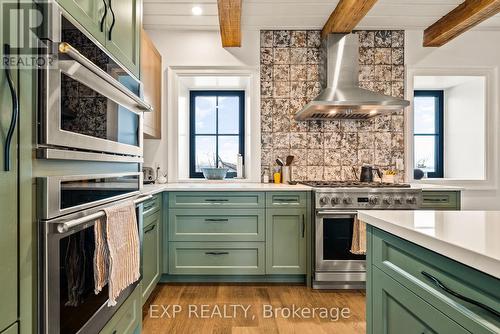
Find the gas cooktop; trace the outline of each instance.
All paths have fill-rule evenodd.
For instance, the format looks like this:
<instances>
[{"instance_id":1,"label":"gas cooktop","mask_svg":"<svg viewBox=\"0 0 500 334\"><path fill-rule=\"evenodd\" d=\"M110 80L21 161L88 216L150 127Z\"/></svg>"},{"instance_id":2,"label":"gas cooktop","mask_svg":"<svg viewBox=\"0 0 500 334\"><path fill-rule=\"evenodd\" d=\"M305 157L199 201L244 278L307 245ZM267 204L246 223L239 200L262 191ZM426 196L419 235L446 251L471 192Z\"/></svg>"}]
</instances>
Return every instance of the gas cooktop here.
<instances>
[{"instance_id":1,"label":"gas cooktop","mask_svg":"<svg viewBox=\"0 0 500 334\"><path fill-rule=\"evenodd\" d=\"M304 181L299 183L316 188L410 188L409 184L386 183L374 182L347 181Z\"/></svg>"}]
</instances>

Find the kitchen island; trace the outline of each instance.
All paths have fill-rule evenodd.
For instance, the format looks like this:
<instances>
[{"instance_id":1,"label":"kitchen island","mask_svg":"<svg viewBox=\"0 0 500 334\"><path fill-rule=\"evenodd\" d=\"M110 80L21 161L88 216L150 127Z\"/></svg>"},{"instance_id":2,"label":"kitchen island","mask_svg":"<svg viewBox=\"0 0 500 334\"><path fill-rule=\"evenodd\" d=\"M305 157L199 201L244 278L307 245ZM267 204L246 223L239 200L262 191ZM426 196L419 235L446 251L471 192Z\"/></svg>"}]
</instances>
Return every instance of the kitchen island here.
<instances>
[{"instance_id":1,"label":"kitchen island","mask_svg":"<svg viewBox=\"0 0 500 334\"><path fill-rule=\"evenodd\" d=\"M360 211L358 218L367 224L367 333L404 333L500 333L500 212L468 211L453 212L435 211Z\"/></svg>"}]
</instances>

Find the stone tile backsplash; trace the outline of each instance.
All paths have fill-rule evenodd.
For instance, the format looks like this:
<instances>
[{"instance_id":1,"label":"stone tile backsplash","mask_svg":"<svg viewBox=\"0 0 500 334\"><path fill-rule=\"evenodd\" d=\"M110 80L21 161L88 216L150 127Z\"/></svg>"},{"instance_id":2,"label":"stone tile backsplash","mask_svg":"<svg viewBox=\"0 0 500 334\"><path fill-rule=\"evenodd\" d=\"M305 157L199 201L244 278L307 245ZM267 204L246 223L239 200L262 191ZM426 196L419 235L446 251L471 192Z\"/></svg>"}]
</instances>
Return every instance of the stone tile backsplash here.
<instances>
[{"instance_id":1,"label":"stone tile backsplash","mask_svg":"<svg viewBox=\"0 0 500 334\"><path fill-rule=\"evenodd\" d=\"M277 157L283 158L290 154L296 156L292 173L293 180L350 180L355 179L352 167L359 169L364 163L373 164L384 169L396 169L396 161L404 158L404 118L402 112L376 117L369 120L299 121L294 120L294 114L319 93L322 89L320 77L321 38L320 31L313 30L303 31L278 30L280 31L261 31L261 47L260 51L261 71L261 136L262 150L261 162L263 168L276 166L275 161ZM388 95L404 97L404 31L359 31L359 78L361 87Z\"/></svg>"}]
</instances>

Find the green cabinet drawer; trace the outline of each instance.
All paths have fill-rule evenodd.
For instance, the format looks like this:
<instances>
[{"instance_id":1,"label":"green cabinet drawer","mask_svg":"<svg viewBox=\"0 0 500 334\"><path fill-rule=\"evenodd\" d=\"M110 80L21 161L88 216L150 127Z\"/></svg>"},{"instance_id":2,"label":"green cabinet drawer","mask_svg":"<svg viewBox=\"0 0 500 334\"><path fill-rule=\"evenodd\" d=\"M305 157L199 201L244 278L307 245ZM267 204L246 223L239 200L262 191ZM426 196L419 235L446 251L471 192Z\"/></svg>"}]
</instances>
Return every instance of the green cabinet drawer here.
<instances>
[{"instance_id":1,"label":"green cabinet drawer","mask_svg":"<svg viewBox=\"0 0 500 334\"><path fill-rule=\"evenodd\" d=\"M143 203L143 216L145 217L160 210L161 206L161 199L162 195L161 194L157 194L153 196L153 198Z\"/></svg>"},{"instance_id":2,"label":"green cabinet drawer","mask_svg":"<svg viewBox=\"0 0 500 334\"><path fill-rule=\"evenodd\" d=\"M453 296L438 286L429 275L437 279L448 288L461 295L486 305L495 310L500 310L500 280L478 271L404 240L377 229L371 228L372 256L373 265L377 267L448 316L469 331L475 333L500 333L500 319L484 309Z\"/></svg>"},{"instance_id":3,"label":"green cabinet drawer","mask_svg":"<svg viewBox=\"0 0 500 334\"><path fill-rule=\"evenodd\" d=\"M136 333L136 329L141 326L142 315L141 290L138 286L134 291L120 307L113 317L105 326L101 331L100 334L132 334Z\"/></svg>"},{"instance_id":4,"label":"green cabinet drawer","mask_svg":"<svg viewBox=\"0 0 500 334\"><path fill-rule=\"evenodd\" d=\"M372 296L373 323L369 334L398 334L402 333L409 334L436 333L451 333L455 334L470 333L437 309L377 268L373 266L371 291L367 292Z\"/></svg>"},{"instance_id":5,"label":"green cabinet drawer","mask_svg":"<svg viewBox=\"0 0 500 334\"><path fill-rule=\"evenodd\" d=\"M267 209L266 220L266 274L306 274L306 213L305 209L283 209Z\"/></svg>"},{"instance_id":6,"label":"green cabinet drawer","mask_svg":"<svg viewBox=\"0 0 500 334\"><path fill-rule=\"evenodd\" d=\"M209 210L205 209L171 209L169 212L169 241L265 241L265 218L264 209L213 209Z\"/></svg>"},{"instance_id":7,"label":"green cabinet drawer","mask_svg":"<svg viewBox=\"0 0 500 334\"><path fill-rule=\"evenodd\" d=\"M233 208L264 208L265 194L260 192L177 192L169 194L169 208L218 208L222 207Z\"/></svg>"},{"instance_id":8,"label":"green cabinet drawer","mask_svg":"<svg viewBox=\"0 0 500 334\"><path fill-rule=\"evenodd\" d=\"M306 207L307 203L307 192L266 192L266 207L274 207L278 208L285 207Z\"/></svg>"},{"instance_id":9,"label":"green cabinet drawer","mask_svg":"<svg viewBox=\"0 0 500 334\"><path fill-rule=\"evenodd\" d=\"M144 219L143 240L143 259L142 263L143 267L142 288L142 304L144 304L156 286L160 278L161 273L160 271L162 250L161 243L162 234L161 230L162 228L160 212L157 212L149 216Z\"/></svg>"},{"instance_id":10,"label":"green cabinet drawer","mask_svg":"<svg viewBox=\"0 0 500 334\"><path fill-rule=\"evenodd\" d=\"M461 193L458 191L424 191L422 194L422 204L421 208L429 210L460 210L461 206Z\"/></svg>"},{"instance_id":11,"label":"green cabinet drawer","mask_svg":"<svg viewBox=\"0 0 500 334\"><path fill-rule=\"evenodd\" d=\"M264 242L169 242L169 274L184 274L195 275L199 274L214 275L225 275L264 274L265 270L265 265Z\"/></svg>"}]
</instances>

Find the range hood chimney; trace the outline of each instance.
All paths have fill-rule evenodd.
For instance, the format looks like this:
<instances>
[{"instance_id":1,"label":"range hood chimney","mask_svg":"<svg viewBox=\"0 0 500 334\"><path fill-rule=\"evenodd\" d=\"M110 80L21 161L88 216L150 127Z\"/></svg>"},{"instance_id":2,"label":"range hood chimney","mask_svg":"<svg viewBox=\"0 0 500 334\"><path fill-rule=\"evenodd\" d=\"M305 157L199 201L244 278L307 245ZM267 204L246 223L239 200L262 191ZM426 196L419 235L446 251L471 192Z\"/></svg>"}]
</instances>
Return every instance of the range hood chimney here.
<instances>
[{"instance_id":1,"label":"range hood chimney","mask_svg":"<svg viewBox=\"0 0 500 334\"><path fill-rule=\"evenodd\" d=\"M326 63L326 86L320 94L295 115L295 120L320 120L343 119L365 119L405 108L409 105L409 101L373 92L359 87L359 69L358 60L359 56L358 35L353 33L350 34L330 34L322 47L326 47L326 54L323 54L323 63Z\"/></svg>"}]
</instances>

